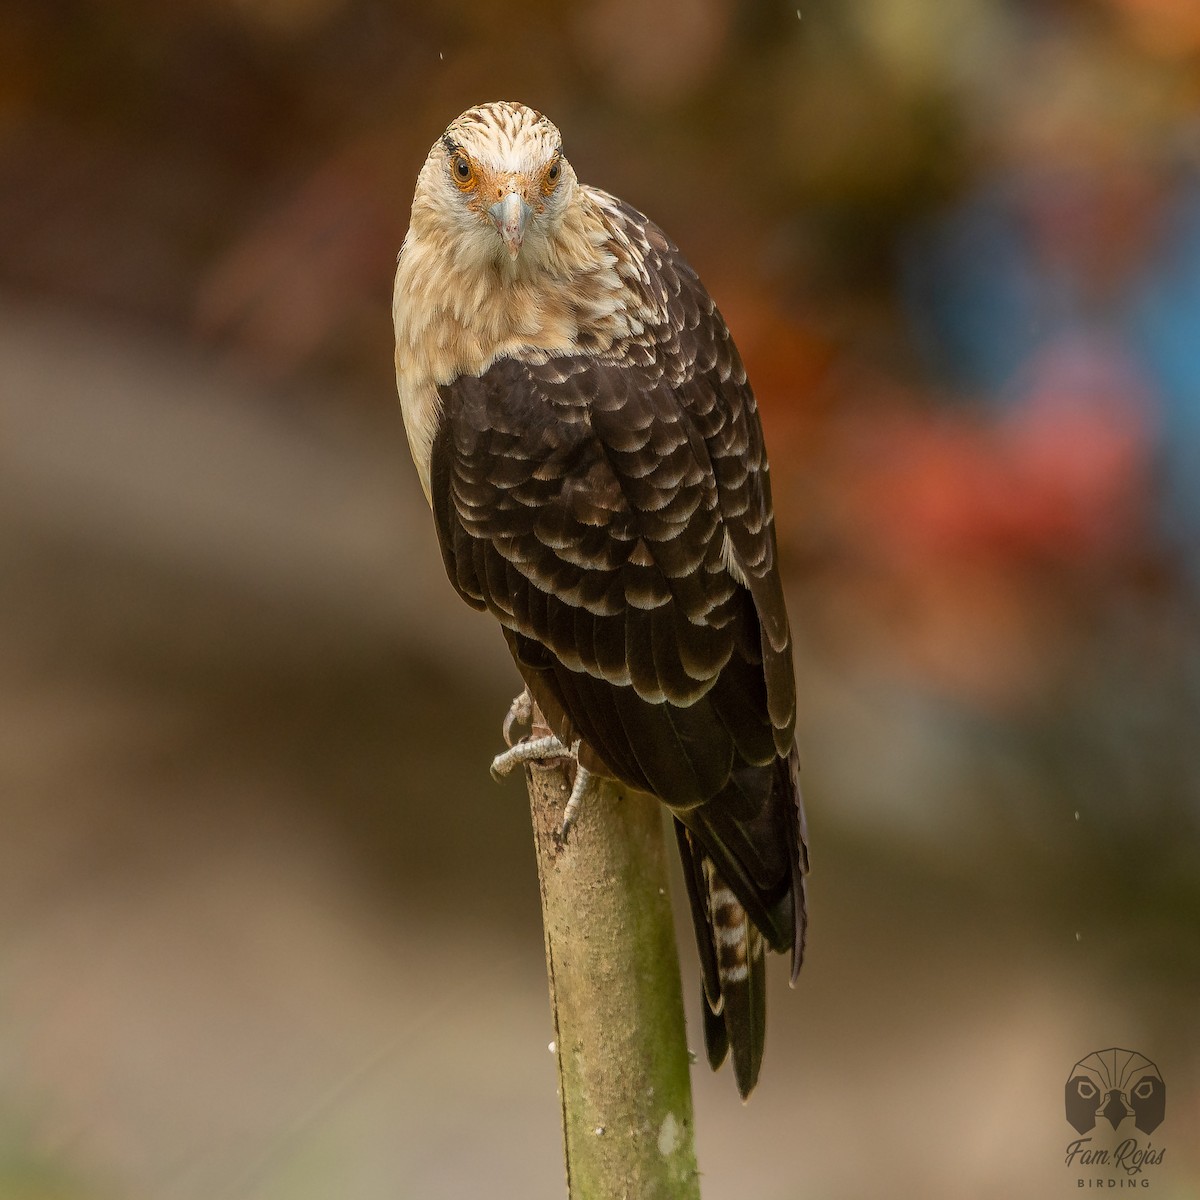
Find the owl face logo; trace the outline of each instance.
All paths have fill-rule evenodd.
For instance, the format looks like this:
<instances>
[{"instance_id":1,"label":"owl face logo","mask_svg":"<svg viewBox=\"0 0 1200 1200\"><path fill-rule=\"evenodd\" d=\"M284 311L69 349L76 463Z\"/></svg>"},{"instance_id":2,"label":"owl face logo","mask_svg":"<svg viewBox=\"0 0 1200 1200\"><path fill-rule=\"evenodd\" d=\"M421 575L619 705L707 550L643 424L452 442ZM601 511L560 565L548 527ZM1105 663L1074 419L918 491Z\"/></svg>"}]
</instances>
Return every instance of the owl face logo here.
<instances>
[{"instance_id":1,"label":"owl face logo","mask_svg":"<svg viewBox=\"0 0 1200 1200\"><path fill-rule=\"evenodd\" d=\"M1135 1128L1148 1135L1161 1124L1165 1115L1165 1084L1156 1065L1138 1052L1116 1048L1091 1053L1074 1065L1065 1088L1066 1119L1081 1135L1091 1131L1100 1119L1108 1120L1115 1132L1128 1117L1133 1117Z\"/></svg>"}]
</instances>

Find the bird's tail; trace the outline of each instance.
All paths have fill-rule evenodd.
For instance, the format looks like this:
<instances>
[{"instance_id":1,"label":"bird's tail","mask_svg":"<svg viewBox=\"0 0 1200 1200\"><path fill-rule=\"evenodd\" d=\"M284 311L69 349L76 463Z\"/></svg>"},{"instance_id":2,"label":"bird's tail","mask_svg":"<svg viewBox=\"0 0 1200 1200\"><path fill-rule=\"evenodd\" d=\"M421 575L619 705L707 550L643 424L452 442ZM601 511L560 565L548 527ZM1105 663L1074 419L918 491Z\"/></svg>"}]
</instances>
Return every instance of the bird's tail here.
<instances>
[{"instance_id":1,"label":"bird's tail","mask_svg":"<svg viewBox=\"0 0 1200 1200\"><path fill-rule=\"evenodd\" d=\"M791 953L793 981L803 958L806 924L804 877L807 867L804 824L796 776L795 750L786 760L779 760L773 768L746 768L758 776L761 810L753 826L769 844L760 846L762 856L741 854L720 836L724 822L720 819L733 798L721 796L686 815L687 827L678 818L674 821L694 923L701 968L705 1042L709 1063L715 1071L731 1052L738 1091L745 1099L757 1082L763 1055L765 1032L765 948ZM730 782L746 798L747 780ZM766 887L763 881L765 867L771 877Z\"/></svg>"}]
</instances>

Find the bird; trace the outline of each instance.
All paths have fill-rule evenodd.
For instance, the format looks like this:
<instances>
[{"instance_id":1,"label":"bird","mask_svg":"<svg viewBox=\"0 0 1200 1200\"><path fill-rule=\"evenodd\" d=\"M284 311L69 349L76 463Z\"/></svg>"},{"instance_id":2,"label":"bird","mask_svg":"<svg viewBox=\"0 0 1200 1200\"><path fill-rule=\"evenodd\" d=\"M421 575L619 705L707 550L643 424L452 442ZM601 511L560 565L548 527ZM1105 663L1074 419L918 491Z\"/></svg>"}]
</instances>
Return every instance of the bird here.
<instances>
[{"instance_id":1,"label":"bird","mask_svg":"<svg viewBox=\"0 0 1200 1200\"><path fill-rule=\"evenodd\" d=\"M659 799L671 813L698 947L706 1054L714 1072L731 1055L737 1091L746 1100L759 1078L765 1038L765 948L790 956L793 985L805 953L809 857L795 738L796 700L791 635L780 576L767 457L755 397L725 321L694 270L663 231L637 209L601 189L579 183L556 125L532 107L503 100L474 106L453 120L434 143L418 175L408 228L397 261L393 298L397 390L407 437L450 582L466 603L497 618L525 687L505 722L505 732L536 703L553 735L530 739L495 758L497 773L533 758L569 757L577 769L562 834L597 776Z\"/></svg>"}]
</instances>

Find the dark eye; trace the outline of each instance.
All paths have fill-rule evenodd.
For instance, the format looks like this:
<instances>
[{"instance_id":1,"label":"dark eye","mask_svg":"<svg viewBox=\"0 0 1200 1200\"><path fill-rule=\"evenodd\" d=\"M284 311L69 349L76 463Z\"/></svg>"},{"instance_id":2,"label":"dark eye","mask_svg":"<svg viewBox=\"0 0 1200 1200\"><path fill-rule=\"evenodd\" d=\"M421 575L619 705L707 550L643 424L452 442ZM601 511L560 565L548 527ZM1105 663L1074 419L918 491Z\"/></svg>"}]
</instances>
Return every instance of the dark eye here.
<instances>
[{"instance_id":1,"label":"dark eye","mask_svg":"<svg viewBox=\"0 0 1200 1200\"><path fill-rule=\"evenodd\" d=\"M560 172L560 168L559 164L556 160L550 167L547 174L548 179L552 182L557 180Z\"/></svg>"},{"instance_id":2,"label":"dark eye","mask_svg":"<svg viewBox=\"0 0 1200 1200\"><path fill-rule=\"evenodd\" d=\"M543 176L542 183L542 190L544 195L549 196L556 186L561 175L561 162L559 158L555 157L546 169Z\"/></svg>"},{"instance_id":3,"label":"dark eye","mask_svg":"<svg viewBox=\"0 0 1200 1200\"><path fill-rule=\"evenodd\" d=\"M469 161L465 155L460 152L455 154L451 160L451 168L453 177L457 185L461 188L469 188L474 182L474 171Z\"/></svg>"}]
</instances>

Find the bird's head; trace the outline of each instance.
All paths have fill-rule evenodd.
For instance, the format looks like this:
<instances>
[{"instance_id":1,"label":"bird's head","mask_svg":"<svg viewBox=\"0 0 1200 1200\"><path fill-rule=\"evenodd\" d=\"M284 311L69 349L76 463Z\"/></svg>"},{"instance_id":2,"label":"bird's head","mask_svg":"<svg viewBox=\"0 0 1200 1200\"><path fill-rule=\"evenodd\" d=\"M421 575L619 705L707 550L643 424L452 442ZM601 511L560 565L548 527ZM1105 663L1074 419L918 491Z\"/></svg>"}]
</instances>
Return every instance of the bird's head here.
<instances>
[{"instance_id":1,"label":"bird's head","mask_svg":"<svg viewBox=\"0 0 1200 1200\"><path fill-rule=\"evenodd\" d=\"M560 131L542 114L515 102L494 102L471 108L454 120L433 147L419 177L413 212L413 228L443 236L453 245L457 261L475 259L481 264L535 264L546 259L578 183L562 152Z\"/></svg>"}]
</instances>

